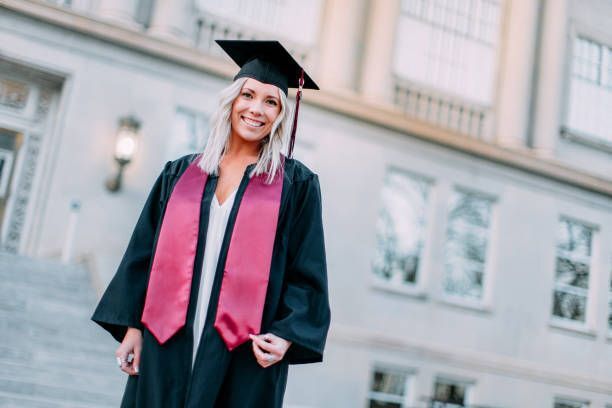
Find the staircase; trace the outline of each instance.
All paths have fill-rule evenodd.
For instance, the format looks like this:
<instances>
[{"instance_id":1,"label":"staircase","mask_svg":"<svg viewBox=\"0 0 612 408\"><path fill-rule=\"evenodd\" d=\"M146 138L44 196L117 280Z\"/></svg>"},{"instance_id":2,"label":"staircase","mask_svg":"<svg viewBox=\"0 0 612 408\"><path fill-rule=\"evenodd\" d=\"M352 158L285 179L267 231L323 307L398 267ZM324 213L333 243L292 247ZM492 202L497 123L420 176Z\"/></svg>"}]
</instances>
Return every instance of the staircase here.
<instances>
[{"instance_id":1,"label":"staircase","mask_svg":"<svg viewBox=\"0 0 612 408\"><path fill-rule=\"evenodd\" d=\"M0 252L0 407L23 408L48 408L65 407L84 408L119 407L127 375L116 367L114 352L118 344L102 329L89 319L97 300L87 272L83 267L72 265L68 266L52 261L26 258Z\"/></svg>"}]
</instances>

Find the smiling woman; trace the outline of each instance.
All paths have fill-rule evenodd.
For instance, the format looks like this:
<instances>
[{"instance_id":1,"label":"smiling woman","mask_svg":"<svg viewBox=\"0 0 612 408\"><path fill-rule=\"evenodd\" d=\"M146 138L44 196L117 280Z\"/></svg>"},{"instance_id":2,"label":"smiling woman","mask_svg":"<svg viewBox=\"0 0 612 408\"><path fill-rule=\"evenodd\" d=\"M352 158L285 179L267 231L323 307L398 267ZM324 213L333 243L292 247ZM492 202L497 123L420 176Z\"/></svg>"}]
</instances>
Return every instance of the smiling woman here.
<instances>
[{"instance_id":1,"label":"smiling woman","mask_svg":"<svg viewBox=\"0 0 612 408\"><path fill-rule=\"evenodd\" d=\"M288 107L286 90L290 87L303 87L318 89L316 85L278 42L224 41L218 42L242 68L231 85L221 92L219 108L211 120L211 133L203 152L168 162L150 193L118 271L106 290L92 318L121 343L115 353L120 368L129 375L121 407L236 407L281 407L288 373L288 364L321 362L330 319L320 188L317 175L291 156L293 127L288 155L282 154L287 142Z\"/></svg>"}]
</instances>

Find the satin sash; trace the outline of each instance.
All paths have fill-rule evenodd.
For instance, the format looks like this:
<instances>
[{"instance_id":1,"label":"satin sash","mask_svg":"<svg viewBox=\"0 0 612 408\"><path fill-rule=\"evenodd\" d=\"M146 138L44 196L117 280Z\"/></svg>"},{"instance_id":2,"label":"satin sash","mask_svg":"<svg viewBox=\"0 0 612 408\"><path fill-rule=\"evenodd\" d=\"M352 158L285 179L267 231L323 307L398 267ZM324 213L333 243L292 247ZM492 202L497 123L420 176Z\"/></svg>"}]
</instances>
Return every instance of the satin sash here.
<instances>
[{"instance_id":1,"label":"satin sash","mask_svg":"<svg viewBox=\"0 0 612 408\"><path fill-rule=\"evenodd\" d=\"M265 184L266 174L252 177L249 181L239 207L231 238L223 276L214 326L230 350L247 341L249 333L258 334L260 330L278 218L283 181L283 171L279 170L272 184ZM196 158L179 178L170 197L162 223L152 264L143 313L141 321L162 345L185 325L198 240L201 202L208 175L198 167Z\"/></svg>"}]
</instances>

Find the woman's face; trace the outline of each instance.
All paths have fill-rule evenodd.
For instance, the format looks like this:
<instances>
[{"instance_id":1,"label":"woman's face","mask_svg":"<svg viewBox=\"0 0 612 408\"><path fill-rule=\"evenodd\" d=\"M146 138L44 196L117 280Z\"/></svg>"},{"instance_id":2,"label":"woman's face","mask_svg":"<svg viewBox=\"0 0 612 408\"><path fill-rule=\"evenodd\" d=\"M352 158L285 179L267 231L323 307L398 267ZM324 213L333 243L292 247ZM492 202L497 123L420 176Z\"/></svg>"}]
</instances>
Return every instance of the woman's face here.
<instances>
[{"instance_id":1,"label":"woman's face","mask_svg":"<svg viewBox=\"0 0 612 408\"><path fill-rule=\"evenodd\" d=\"M232 104L231 119L232 134L239 137L247 142L255 142L259 141L268 135L274 122L277 118L281 111L281 105L279 93L279 88L273 85L263 83L249 77L242 87L241 91Z\"/></svg>"}]
</instances>

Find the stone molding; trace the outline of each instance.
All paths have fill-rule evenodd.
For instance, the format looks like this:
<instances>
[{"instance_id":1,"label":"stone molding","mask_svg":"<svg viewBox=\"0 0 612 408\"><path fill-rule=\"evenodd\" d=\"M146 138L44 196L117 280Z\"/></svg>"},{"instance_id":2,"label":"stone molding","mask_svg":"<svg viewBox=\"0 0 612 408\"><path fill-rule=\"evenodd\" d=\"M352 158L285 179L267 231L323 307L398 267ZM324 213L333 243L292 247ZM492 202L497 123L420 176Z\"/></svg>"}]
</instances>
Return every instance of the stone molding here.
<instances>
[{"instance_id":1,"label":"stone molding","mask_svg":"<svg viewBox=\"0 0 612 408\"><path fill-rule=\"evenodd\" d=\"M369 329L353 327L335 324L330 328L330 341L357 346L366 346L370 350L392 351L421 359L459 367L477 372L511 377L523 380L543 383L591 392L608 394L612 394L612 378L603 379L574 373L542 364L478 350L473 351L455 348L439 344L427 343Z\"/></svg>"}]
</instances>

